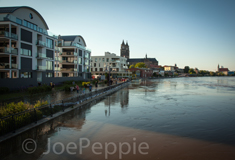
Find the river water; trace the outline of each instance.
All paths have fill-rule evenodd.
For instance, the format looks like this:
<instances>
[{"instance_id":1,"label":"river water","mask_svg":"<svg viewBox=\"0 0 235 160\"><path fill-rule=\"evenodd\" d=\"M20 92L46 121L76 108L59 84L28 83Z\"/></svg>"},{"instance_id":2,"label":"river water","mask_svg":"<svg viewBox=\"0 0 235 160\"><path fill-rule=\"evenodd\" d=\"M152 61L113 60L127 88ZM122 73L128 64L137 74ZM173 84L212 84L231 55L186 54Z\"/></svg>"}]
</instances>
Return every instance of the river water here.
<instances>
[{"instance_id":1,"label":"river water","mask_svg":"<svg viewBox=\"0 0 235 160\"><path fill-rule=\"evenodd\" d=\"M109 96L85 110L66 115L66 119L61 122L53 122L59 124L52 129L37 138L37 148L33 154L26 154L21 151L15 151L4 159L38 159L42 160L53 159L88 159L86 160L121 159L135 160L138 159L180 159L184 160L188 159L192 160L201 159L234 159L235 153L235 77L191 77L187 78L180 78L158 79L142 81L140 84L131 84L126 88L124 88Z\"/></svg>"}]
</instances>

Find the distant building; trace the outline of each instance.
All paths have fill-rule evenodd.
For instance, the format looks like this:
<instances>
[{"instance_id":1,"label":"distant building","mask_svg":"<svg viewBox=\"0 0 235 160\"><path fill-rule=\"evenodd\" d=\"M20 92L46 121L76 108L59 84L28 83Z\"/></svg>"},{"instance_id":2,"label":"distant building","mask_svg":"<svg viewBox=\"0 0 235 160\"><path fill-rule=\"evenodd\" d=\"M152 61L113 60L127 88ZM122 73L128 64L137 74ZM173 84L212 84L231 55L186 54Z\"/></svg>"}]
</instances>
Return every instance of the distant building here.
<instances>
[{"instance_id":1,"label":"distant building","mask_svg":"<svg viewBox=\"0 0 235 160\"><path fill-rule=\"evenodd\" d=\"M175 70L175 66L169 66L165 65L164 67L164 71L169 71L174 72Z\"/></svg>"},{"instance_id":2,"label":"distant building","mask_svg":"<svg viewBox=\"0 0 235 160\"><path fill-rule=\"evenodd\" d=\"M130 58L130 52L128 43L127 41L125 45L124 41L124 39L121 45L120 54L121 57L124 57L128 59Z\"/></svg>"},{"instance_id":3,"label":"distant building","mask_svg":"<svg viewBox=\"0 0 235 160\"><path fill-rule=\"evenodd\" d=\"M131 74L136 74L136 77L141 78L147 78L152 76L153 74L153 70L148 68L129 68L128 71L131 72L133 73Z\"/></svg>"},{"instance_id":4,"label":"distant building","mask_svg":"<svg viewBox=\"0 0 235 160\"><path fill-rule=\"evenodd\" d=\"M222 65L220 69L219 63L217 67L217 72L219 72L220 74L220 72L224 74L224 75L228 75L229 69L227 68L223 68L223 67Z\"/></svg>"},{"instance_id":5,"label":"distant building","mask_svg":"<svg viewBox=\"0 0 235 160\"><path fill-rule=\"evenodd\" d=\"M156 58L148 58L147 55L147 53L145 57L146 58L131 58L126 61L129 62L129 65L135 65L137 63L141 62L145 63L145 65L149 68L151 68L151 65L155 65L158 66L158 60L157 62Z\"/></svg>"},{"instance_id":6,"label":"distant building","mask_svg":"<svg viewBox=\"0 0 235 160\"><path fill-rule=\"evenodd\" d=\"M115 77L113 78L126 77L130 77L131 75L131 73L127 72L126 69L128 69L127 64L127 58L119 56L116 56L116 54L108 52L107 53L106 51L104 56L91 56L91 73L94 75L104 75L105 73L109 73L109 68L110 70L111 76Z\"/></svg>"}]
</instances>

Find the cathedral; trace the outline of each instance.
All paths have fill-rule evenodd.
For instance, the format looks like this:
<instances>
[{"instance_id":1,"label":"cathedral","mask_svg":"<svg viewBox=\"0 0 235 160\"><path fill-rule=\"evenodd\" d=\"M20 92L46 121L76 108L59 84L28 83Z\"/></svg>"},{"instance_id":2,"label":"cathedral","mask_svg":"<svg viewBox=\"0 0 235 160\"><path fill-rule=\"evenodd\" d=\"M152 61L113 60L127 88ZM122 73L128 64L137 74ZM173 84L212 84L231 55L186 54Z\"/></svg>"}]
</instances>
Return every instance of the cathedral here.
<instances>
[{"instance_id":1,"label":"cathedral","mask_svg":"<svg viewBox=\"0 0 235 160\"><path fill-rule=\"evenodd\" d=\"M120 54L121 57L124 57L128 59L130 58L130 54L128 42L127 41L125 45L124 41L124 39L121 45Z\"/></svg>"},{"instance_id":2,"label":"cathedral","mask_svg":"<svg viewBox=\"0 0 235 160\"><path fill-rule=\"evenodd\" d=\"M158 65L158 60L157 62L156 58L149 58L148 59L147 54L146 54L145 58L130 58L130 52L128 43L127 41L125 45L124 41L124 39L121 45L120 54L121 57L123 57L127 58L127 62L129 62L129 65L133 65L131 64L135 65L137 63L142 62L146 64L146 66L151 68L152 65Z\"/></svg>"}]
</instances>

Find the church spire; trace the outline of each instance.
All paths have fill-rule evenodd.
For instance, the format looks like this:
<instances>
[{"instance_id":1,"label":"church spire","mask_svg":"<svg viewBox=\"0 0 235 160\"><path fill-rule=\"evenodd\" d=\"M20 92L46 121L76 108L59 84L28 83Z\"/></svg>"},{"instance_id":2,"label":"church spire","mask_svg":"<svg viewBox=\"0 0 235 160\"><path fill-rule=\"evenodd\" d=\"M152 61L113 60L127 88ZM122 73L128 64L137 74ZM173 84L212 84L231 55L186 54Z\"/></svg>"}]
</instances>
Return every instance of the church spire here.
<instances>
[{"instance_id":1,"label":"church spire","mask_svg":"<svg viewBox=\"0 0 235 160\"><path fill-rule=\"evenodd\" d=\"M122 45L126 45L125 44L123 39Z\"/></svg>"},{"instance_id":2,"label":"church spire","mask_svg":"<svg viewBox=\"0 0 235 160\"><path fill-rule=\"evenodd\" d=\"M126 41L126 46L128 46L128 41Z\"/></svg>"}]
</instances>

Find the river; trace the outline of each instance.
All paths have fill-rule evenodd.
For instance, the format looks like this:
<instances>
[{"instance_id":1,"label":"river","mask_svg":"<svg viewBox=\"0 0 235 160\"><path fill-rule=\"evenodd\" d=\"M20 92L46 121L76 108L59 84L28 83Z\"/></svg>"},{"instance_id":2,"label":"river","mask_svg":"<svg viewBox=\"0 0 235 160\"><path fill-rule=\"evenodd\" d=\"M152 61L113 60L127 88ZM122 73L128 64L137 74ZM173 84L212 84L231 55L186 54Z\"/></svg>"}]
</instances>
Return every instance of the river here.
<instances>
[{"instance_id":1,"label":"river","mask_svg":"<svg viewBox=\"0 0 235 160\"><path fill-rule=\"evenodd\" d=\"M53 159L85 159L89 160L118 159L126 159L130 160L145 159L164 159L168 160L173 159L188 159L192 160L201 159L234 159L235 153L235 77L188 77L184 78L176 78L145 80L138 84L131 84L127 87L120 90L86 109L65 115L66 119L58 120L53 122L55 126L34 138L37 144L36 150L30 154L25 154L20 146L10 154L5 157L5 159L38 159L42 160ZM31 136L29 135L23 137L26 138ZM34 147L29 145L26 148Z\"/></svg>"}]
</instances>

